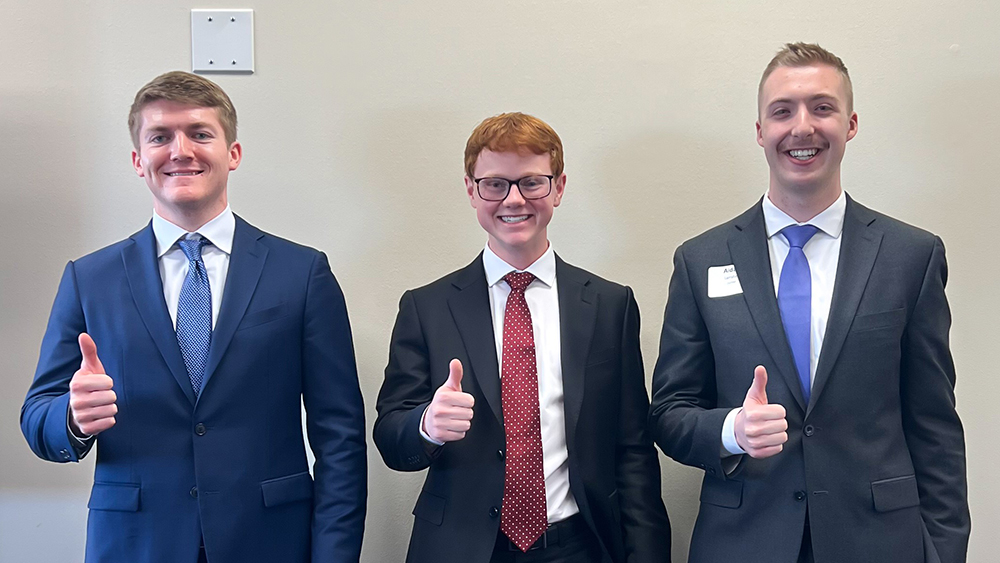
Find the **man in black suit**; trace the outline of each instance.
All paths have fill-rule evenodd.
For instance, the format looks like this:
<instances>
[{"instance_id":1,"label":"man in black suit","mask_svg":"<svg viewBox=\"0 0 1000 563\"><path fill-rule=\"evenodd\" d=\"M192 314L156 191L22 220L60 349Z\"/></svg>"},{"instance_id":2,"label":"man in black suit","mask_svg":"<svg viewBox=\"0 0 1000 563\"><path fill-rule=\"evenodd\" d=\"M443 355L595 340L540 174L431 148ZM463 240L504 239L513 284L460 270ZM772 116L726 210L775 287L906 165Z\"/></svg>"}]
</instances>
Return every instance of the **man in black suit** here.
<instances>
[{"instance_id":1,"label":"man in black suit","mask_svg":"<svg viewBox=\"0 0 1000 563\"><path fill-rule=\"evenodd\" d=\"M691 562L957 562L965 561L970 524L967 501L963 428L955 409L955 372L949 348L950 313L944 291L946 276L945 250L939 237L862 207L843 192L839 172L846 144L859 130L847 69L839 58L814 44L786 44L765 70L759 87L757 135L770 167L769 190L762 200L740 216L684 243L676 252L657 365L654 371L651 427L656 443L676 461L705 469L701 505L691 542Z\"/></svg>"},{"instance_id":2,"label":"man in black suit","mask_svg":"<svg viewBox=\"0 0 1000 563\"><path fill-rule=\"evenodd\" d=\"M669 562L670 528L660 496L658 461L645 424L648 406L639 342L639 313L631 290L564 263L550 246L545 229L566 188L561 140L548 125L531 116L513 112L486 119L472 133L465 152L466 190L488 239L487 247L471 264L432 283L404 293L391 341L389 360L378 401L374 440L388 467L402 471L430 470L413 512L415 517L407 559L409 563L564 562Z\"/></svg>"}]
</instances>

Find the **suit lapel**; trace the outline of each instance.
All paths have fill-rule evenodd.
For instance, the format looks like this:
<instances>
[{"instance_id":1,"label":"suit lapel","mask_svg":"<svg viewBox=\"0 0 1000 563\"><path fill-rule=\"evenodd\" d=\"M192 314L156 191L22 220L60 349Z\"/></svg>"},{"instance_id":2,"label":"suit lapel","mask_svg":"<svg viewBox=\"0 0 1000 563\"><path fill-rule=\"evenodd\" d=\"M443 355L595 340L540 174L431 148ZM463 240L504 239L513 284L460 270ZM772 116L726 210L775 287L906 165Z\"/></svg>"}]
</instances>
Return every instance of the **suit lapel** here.
<instances>
[{"instance_id":1,"label":"suit lapel","mask_svg":"<svg viewBox=\"0 0 1000 563\"><path fill-rule=\"evenodd\" d=\"M829 317L814 381L809 410L813 407L829 378L852 323L871 273L882 239L882 233L869 227L876 217L872 212L847 197L843 234Z\"/></svg>"},{"instance_id":2,"label":"suit lapel","mask_svg":"<svg viewBox=\"0 0 1000 563\"><path fill-rule=\"evenodd\" d=\"M237 216L232 251L221 307L213 334L203 385L203 392L225 353L256 289L268 252L268 248L258 241L265 234Z\"/></svg>"},{"instance_id":3,"label":"suit lapel","mask_svg":"<svg viewBox=\"0 0 1000 563\"><path fill-rule=\"evenodd\" d=\"M729 237L729 248L743 292L744 298L759 333L777 368L800 408L805 412L806 406L794 362L781 321L775 293L762 208L760 202L735 220L736 232ZM747 374L748 381L752 374Z\"/></svg>"},{"instance_id":4,"label":"suit lapel","mask_svg":"<svg viewBox=\"0 0 1000 563\"><path fill-rule=\"evenodd\" d=\"M131 237L132 244L126 245L121 252L126 274L133 299L145 326L174 378L191 404L195 404L195 397L168 311L165 303L157 256L155 239L151 224Z\"/></svg>"},{"instance_id":5,"label":"suit lapel","mask_svg":"<svg viewBox=\"0 0 1000 563\"><path fill-rule=\"evenodd\" d=\"M567 444L574 444L576 427L583 403L585 362L590 349L596 321L597 305L597 297L593 289L589 287L589 279L582 271L567 265L563 260L556 255L556 264L560 328L560 348L567 436Z\"/></svg>"},{"instance_id":6,"label":"suit lapel","mask_svg":"<svg viewBox=\"0 0 1000 563\"><path fill-rule=\"evenodd\" d=\"M499 367L487 285L481 253L472 263L459 272L452 284L458 291L448 299L448 304L469 358L474 376L489 406L497 420L502 424L503 420L502 415Z\"/></svg>"}]
</instances>

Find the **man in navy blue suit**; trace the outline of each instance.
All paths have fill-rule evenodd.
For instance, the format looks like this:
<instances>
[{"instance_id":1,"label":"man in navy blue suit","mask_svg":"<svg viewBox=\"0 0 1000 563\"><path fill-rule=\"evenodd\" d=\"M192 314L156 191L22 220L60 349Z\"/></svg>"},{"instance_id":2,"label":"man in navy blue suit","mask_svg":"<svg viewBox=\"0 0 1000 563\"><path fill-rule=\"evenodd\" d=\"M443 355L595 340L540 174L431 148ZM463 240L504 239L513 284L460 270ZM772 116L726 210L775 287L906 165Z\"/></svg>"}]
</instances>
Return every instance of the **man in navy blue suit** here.
<instances>
[{"instance_id":1,"label":"man in navy blue suit","mask_svg":"<svg viewBox=\"0 0 1000 563\"><path fill-rule=\"evenodd\" d=\"M79 461L97 443L97 462L89 509L86 562L342 562L359 560L366 505L366 446L363 408L345 300L323 253L264 233L233 214L227 200L227 176L241 164L242 147L236 140L236 112L228 96L212 81L181 71L158 76L137 93L129 118L134 168L153 194L152 222L129 238L67 264L48 323L35 376L21 412L21 429L36 456L55 462ZM309 442L316 459L311 477L303 439L300 403L305 402Z\"/></svg>"}]
</instances>

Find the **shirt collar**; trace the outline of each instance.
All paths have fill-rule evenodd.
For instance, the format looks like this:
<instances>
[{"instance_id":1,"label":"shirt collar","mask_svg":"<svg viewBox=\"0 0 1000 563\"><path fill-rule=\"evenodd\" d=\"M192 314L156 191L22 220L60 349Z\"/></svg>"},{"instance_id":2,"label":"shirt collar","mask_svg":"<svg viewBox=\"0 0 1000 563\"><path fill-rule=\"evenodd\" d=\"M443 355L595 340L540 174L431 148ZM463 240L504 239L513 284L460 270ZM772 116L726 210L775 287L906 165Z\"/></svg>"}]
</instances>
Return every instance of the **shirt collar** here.
<instances>
[{"instance_id":1,"label":"shirt collar","mask_svg":"<svg viewBox=\"0 0 1000 563\"><path fill-rule=\"evenodd\" d=\"M518 270L497 256L487 244L483 254L483 262L488 286L491 287L501 281L503 277L512 271L522 271L531 273L540 281L549 287L554 285L556 277L556 268L554 251L551 244L541 256L524 270Z\"/></svg>"},{"instance_id":2,"label":"shirt collar","mask_svg":"<svg viewBox=\"0 0 1000 563\"><path fill-rule=\"evenodd\" d=\"M800 223L789 216L772 203L767 195L764 196L762 205L765 223L765 227L768 238L772 237L787 226L809 224L814 226L832 238L839 238L843 230L846 208L846 194L842 190L839 197L827 208L807 222Z\"/></svg>"},{"instance_id":3,"label":"shirt collar","mask_svg":"<svg viewBox=\"0 0 1000 563\"><path fill-rule=\"evenodd\" d=\"M231 254L235 230L235 217L229 205L217 216L195 231L208 240L217 248L227 254ZM193 234L163 218L154 210L152 220L152 227L157 247L157 258L161 257L169 251L176 243L180 239Z\"/></svg>"}]
</instances>

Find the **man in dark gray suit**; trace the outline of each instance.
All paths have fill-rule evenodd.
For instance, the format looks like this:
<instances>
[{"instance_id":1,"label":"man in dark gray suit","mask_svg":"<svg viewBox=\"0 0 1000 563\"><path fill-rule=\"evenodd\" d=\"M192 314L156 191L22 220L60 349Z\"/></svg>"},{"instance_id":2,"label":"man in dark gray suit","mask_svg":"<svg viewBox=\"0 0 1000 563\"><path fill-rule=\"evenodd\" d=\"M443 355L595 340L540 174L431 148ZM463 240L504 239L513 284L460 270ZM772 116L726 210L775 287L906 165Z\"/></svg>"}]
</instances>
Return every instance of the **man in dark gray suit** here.
<instances>
[{"instance_id":1,"label":"man in dark gray suit","mask_svg":"<svg viewBox=\"0 0 1000 563\"><path fill-rule=\"evenodd\" d=\"M766 67L759 87L757 136L771 170L768 194L745 213L684 243L676 252L653 387L651 426L656 443L676 461L705 469L699 514L691 541L691 562L965 562L970 523L967 500L964 434L955 406L955 373L949 346L950 313L944 290L947 275L943 244L937 236L862 207L842 191L840 171L845 145L858 131L849 75L841 59L815 44L787 44Z\"/></svg>"}]
</instances>

